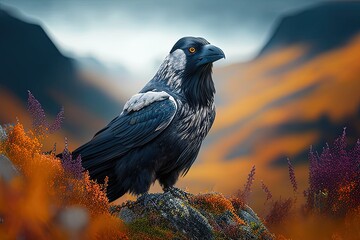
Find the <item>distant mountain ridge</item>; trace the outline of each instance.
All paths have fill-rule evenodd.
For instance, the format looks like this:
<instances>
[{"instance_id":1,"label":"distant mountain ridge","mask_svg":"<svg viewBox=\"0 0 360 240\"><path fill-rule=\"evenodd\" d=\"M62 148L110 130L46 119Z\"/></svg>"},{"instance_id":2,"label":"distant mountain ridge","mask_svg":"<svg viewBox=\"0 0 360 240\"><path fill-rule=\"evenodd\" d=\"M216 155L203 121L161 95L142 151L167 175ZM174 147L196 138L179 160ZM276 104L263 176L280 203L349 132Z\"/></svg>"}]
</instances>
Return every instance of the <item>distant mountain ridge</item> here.
<instances>
[{"instance_id":1,"label":"distant mountain ridge","mask_svg":"<svg viewBox=\"0 0 360 240\"><path fill-rule=\"evenodd\" d=\"M88 118L92 116L98 120L101 119L106 122L113 118L121 109L122 103L112 98L105 92L90 84L80 76L76 67L74 59L64 56L54 44L41 26L21 20L13 13L7 10L2 9L0 4L0 31L1 35L0 40L0 88L2 91L9 92L21 101L26 108L27 90L30 90L34 95L42 104L47 112L54 116L62 105L65 107L65 116L71 119L66 112L75 112L80 110L87 113ZM76 122L66 121L65 128L80 137L82 136L87 138L100 129L89 129L92 119L83 118L83 122ZM4 119L0 119L0 123L4 123Z\"/></svg>"},{"instance_id":2,"label":"distant mountain ridge","mask_svg":"<svg viewBox=\"0 0 360 240\"><path fill-rule=\"evenodd\" d=\"M310 47L308 55L310 57L322 52L338 47L344 44L357 34L360 34L360 1L337 1L335 2L329 2L318 4L316 6L305 9L283 17L276 26L269 40L259 52L259 56L263 56L267 54L278 50L285 47L289 47L293 45L300 44L305 45Z\"/></svg>"},{"instance_id":3,"label":"distant mountain ridge","mask_svg":"<svg viewBox=\"0 0 360 240\"><path fill-rule=\"evenodd\" d=\"M4 10L0 9L0 30L4 33L0 39L0 80L1 86L10 90L18 96L23 96L22 99L26 100L26 91L29 90L39 96L40 100L46 100L44 89L56 85L60 82L59 86L75 79L75 70L71 63L70 59L63 56L50 39L42 28L38 25L25 22L13 16Z\"/></svg>"}]
</instances>

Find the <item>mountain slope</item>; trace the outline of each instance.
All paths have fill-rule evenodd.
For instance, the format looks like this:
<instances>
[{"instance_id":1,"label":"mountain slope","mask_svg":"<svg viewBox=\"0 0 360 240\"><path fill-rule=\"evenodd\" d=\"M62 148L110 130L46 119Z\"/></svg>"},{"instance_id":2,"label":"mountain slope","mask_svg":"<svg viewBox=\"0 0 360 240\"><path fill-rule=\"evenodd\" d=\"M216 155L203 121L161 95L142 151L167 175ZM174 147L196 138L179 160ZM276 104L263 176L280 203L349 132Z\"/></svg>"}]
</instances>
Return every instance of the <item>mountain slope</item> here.
<instances>
[{"instance_id":1,"label":"mountain slope","mask_svg":"<svg viewBox=\"0 0 360 240\"><path fill-rule=\"evenodd\" d=\"M258 56L263 56L268 53L273 52L282 48L300 44L310 47L308 54L312 56L340 46L344 44L358 33L360 29L360 2L354 1L338 1L333 2L323 3L311 8L306 9L284 17L280 21L270 39L260 52Z\"/></svg>"},{"instance_id":2,"label":"mountain slope","mask_svg":"<svg viewBox=\"0 0 360 240\"><path fill-rule=\"evenodd\" d=\"M0 9L0 31L5 33L0 38L0 91L8 96L11 96L13 102L21 102L18 105L18 113L26 110L27 90L30 90L43 105L46 111L53 117L62 105L65 107L65 131L73 137L72 141L83 141L91 136L108 121L120 112L122 102L111 97L104 91L80 76L73 59L63 56L42 28L41 26L23 21L16 17L13 13ZM5 116L0 115L0 122L5 123L10 121L13 122L18 115L14 115L10 108ZM112 90L117 87L111 86Z\"/></svg>"},{"instance_id":3,"label":"mountain slope","mask_svg":"<svg viewBox=\"0 0 360 240\"><path fill-rule=\"evenodd\" d=\"M232 193L246 181L247 174L253 165L256 165L256 180L263 180L269 186L276 186L271 189L274 195L286 196L291 188L286 167L288 156L296 166L296 172L300 190L305 186L308 178L307 165L307 157L310 146L321 152L322 147L331 142L342 133L343 127L347 127L347 135L353 144L360 135L360 59L360 35L351 37L345 34L342 38L345 43L317 53L313 52L311 58L306 57L309 53L302 39L295 41L298 45L284 46L280 48L275 47L265 54L250 62L236 64L214 70L217 88L217 114L214 125L202 149L200 158L192 168L186 178L181 180L181 186L195 186L191 183L196 183L196 189L210 189L227 193ZM254 190L257 197L253 201L264 201L259 190ZM350 13L339 8L339 14L344 16ZM291 38L288 32L282 33L276 35ZM320 14L316 21L325 22ZM327 30L320 27L316 30L320 32ZM289 68L289 62L294 64ZM351 21L346 25L353 25ZM258 185L253 188L258 189Z\"/></svg>"}]
</instances>

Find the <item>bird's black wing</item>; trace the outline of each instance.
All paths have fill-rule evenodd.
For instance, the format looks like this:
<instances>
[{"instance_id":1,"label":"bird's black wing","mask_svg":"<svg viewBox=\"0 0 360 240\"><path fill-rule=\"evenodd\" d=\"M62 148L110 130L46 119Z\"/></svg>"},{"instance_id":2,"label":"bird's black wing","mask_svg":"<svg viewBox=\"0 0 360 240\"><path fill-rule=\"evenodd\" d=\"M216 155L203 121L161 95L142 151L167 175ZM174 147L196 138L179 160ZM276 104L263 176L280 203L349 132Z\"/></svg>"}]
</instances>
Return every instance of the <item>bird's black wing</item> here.
<instances>
[{"instance_id":1,"label":"bird's black wing","mask_svg":"<svg viewBox=\"0 0 360 240\"><path fill-rule=\"evenodd\" d=\"M112 160L118 159L132 149L143 145L156 138L171 122L174 117L177 110L177 104L171 96L170 98L160 101L156 101L138 111L124 112L114 119L103 129L96 134L92 140L77 149L73 153L74 156L81 154L84 168L90 171L90 173L100 173L104 168L109 167L108 163Z\"/></svg>"}]
</instances>

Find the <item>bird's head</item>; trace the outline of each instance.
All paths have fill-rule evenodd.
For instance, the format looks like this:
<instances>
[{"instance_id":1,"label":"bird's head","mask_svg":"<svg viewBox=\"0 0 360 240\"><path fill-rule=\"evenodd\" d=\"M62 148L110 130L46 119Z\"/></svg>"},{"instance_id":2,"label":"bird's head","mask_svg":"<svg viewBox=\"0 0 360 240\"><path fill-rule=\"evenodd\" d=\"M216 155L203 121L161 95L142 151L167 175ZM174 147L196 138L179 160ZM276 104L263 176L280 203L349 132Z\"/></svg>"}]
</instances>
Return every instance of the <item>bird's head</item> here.
<instances>
[{"instance_id":1,"label":"bird's head","mask_svg":"<svg viewBox=\"0 0 360 240\"><path fill-rule=\"evenodd\" d=\"M174 90L183 92L189 103L195 106L205 106L213 103L215 90L213 81L212 80L212 63L222 58L225 58L224 52L219 48L211 44L203 38L197 37L183 37L177 41L164 61L155 77L160 80L164 81Z\"/></svg>"},{"instance_id":2,"label":"bird's head","mask_svg":"<svg viewBox=\"0 0 360 240\"><path fill-rule=\"evenodd\" d=\"M183 37L177 41L173 47L170 52L170 56L174 63L179 63L179 67L183 67L185 71L188 75L197 70L205 65L210 64L222 58L225 58L224 52L219 48L215 46L210 44L206 39L198 37Z\"/></svg>"}]
</instances>

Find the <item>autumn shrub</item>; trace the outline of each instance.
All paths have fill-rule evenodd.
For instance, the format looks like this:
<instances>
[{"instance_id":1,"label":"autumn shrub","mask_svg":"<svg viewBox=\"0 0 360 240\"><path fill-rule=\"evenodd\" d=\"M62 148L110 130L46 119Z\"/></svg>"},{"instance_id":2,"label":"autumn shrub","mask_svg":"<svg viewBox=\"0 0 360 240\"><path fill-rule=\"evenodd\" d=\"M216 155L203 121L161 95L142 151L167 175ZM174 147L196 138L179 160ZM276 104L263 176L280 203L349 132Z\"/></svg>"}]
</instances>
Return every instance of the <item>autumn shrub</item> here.
<instances>
[{"instance_id":1,"label":"autumn shrub","mask_svg":"<svg viewBox=\"0 0 360 240\"><path fill-rule=\"evenodd\" d=\"M343 217L359 208L360 204L360 141L358 140L354 147L351 150L347 145L345 128L343 134L335 140L334 144L330 146L327 144L320 155L312 149L310 150L309 157L310 164L309 171L309 188L305 193L307 201L306 206L307 210L333 217Z\"/></svg>"},{"instance_id":2,"label":"autumn shrub","mask_svg":"<svg viewBox=\"0 0 360 240\"><path fill-rule=\"evenodd\" d=\"M332 145L327 145L323 149L321 155L311 148L309 154L309 184L308 188L304 193L306 203L301 206L296 206L298 187L295 175L295 170L288 158L288 164L289 178L293 188L294 196L286 198L281 198L274 201L270 189L262 182L262 188L266 195L266 215L263 217L270 230L282 238L297 239L360 239L360 232L358 227L360 222L360 143L359 139L353 147L348 146L346 140L346 133L344 129L343 134L336 139Z\"/></svg>"},{"instance_id":3,"label":"autumn shrub","mask_svg":"<svg viewBox=\"0 0 360 240\"><path fill-rule=\"evenodd\" d=\"M266 216L264 221L268 224L273 225L281 223L285 221L289 218L289 216L294 204L294 200L291 198L284 199L280 198L272 203L270 207L269 212Z\"/></svg>"},{"instance_id":4,"label":"autumn shrub","mask_svg":"<svg viewBox=\"0 0 360 240\"><path fill-rule=\"evenodd\" d=\"M48 134L59 128L63 117L62 109L52 125L45 121L45 114L39 102L29 92L29 110L33 118L33 129L26 131L20 122L12 126L8 126L4 130L6 137L1 139L0 153L8 157L20 172L20 176L6 182L0 178L0 233L1 239L15 239L19 238L30 239L67 239L71 238L84 239L127 239L122 221L109 213L109 204L106 194L106 185L101 185L90 179L89 174L83 171L80 158L72 159L67 149L63 151L69 155L61 160L55 157L55 154L46 154L42 152L42 142ZM64 221L72 221L63 216L68 208L80 209L84 213L83 226L77 229L73 229L75 224L70 225Z\"/></svg>"},{"instance_id":5,"label":"autumn shrub","mask_svg":"<svg viewBox=\"0 0 360 240\"><path fill-rule=\"evenodd\" d=\"M237 203L227 198L221 194L217 193L208 193L206 194L200 194L192 197L192 201L194 205L198 207L216 215L219 215L227 211L231 212L239 224L244 224L244 223L237 215L237 210L234 206L232 202Z\"/></svg>"},{"instance_id":6,"label":"autumn shrub","mask_svg":"<svg viewBox=\"0 0 360 240\"><path fill-rule=\"evenodd\" d=\"M43 109L40 103L33 95L29 90L28 92L28 111L30 114L32 118L32 123L33 131L37 133L39 137L40 136L43 136L48 133L52 133L56 131L61 128L61 125L64 119L64 108L61 108L61 109L57 115L53 123L49 123L46 119L45 111Z\"/></svg>"}]
</instances>

